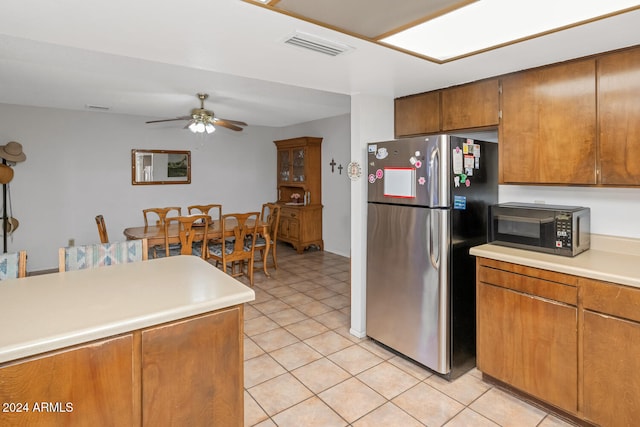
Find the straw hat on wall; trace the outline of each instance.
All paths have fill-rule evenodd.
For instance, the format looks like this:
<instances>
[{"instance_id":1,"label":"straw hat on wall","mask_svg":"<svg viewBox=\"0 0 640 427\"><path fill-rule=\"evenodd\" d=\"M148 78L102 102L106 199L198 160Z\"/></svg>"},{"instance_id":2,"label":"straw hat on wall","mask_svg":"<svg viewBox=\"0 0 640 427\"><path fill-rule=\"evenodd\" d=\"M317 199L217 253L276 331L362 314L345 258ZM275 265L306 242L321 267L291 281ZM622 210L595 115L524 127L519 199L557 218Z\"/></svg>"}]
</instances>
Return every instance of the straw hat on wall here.
<instances>
[{"instance_id":1,"label":"straw hat on wall","mask_svg":"<svg viewBox=\"0 0 640 427\"><path fill-rule=\"evenodd\" d=\"M21 144L15 141L10 141L5 145L0 147L0 158L13 162L22 162L26 160L26 155L23 153Z\"/></svg>"}]
</instances>

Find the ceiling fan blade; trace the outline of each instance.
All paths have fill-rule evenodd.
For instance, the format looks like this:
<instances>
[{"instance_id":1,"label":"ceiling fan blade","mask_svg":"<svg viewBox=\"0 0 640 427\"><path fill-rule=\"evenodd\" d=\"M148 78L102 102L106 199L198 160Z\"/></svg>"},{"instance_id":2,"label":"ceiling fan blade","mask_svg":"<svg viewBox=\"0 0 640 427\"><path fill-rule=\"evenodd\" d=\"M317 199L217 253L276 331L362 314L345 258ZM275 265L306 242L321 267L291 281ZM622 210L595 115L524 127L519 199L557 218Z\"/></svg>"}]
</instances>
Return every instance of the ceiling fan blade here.
<instances>
[{"instance_id":1,"label":"ceiling fan blade","mask_svg":"<svg viewBox=\"0 0 640 427\"><path fill-rule=\"evenodd\" d=\"M191 119L191 116L184 116L175 118L171 119L167 119L155 120L144 122L148 124L151 123L157 123L162 122L175 121Z\"/></svg>"},{"instance_id":2,"label":"ceiling fan blade","mask_svg":"<svg viewBox=\"0 0 640 427\"><path fill-rule=\"evenodd\" d=\"M246 122L233 120L218 118L214 118L214 122L217 121L222 121L240 126L248 126Z\"/></svg>"},{"instance_id":3,"label":"ceiling fan blade","mask_svg":"<svg viewBox=\"0 0 640 427\"><path fill-rule=\"evenodd\" d=\"M215 118L214 123L216 126L220 126L236 131L240 131L244 130L242 128L222 119L216 119Z\"/></svg>"}]
</instances>

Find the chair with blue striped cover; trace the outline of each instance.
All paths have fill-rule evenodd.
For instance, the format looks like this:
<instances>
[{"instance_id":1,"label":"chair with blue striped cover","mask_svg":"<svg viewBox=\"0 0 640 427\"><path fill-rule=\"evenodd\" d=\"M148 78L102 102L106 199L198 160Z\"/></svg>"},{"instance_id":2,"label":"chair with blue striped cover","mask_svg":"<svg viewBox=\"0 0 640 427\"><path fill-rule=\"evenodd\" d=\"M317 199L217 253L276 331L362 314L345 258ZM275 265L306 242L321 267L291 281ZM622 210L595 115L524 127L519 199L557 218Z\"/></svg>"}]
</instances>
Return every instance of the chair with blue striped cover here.
<instances>
[{"instance_id":1,"label":"chair with blue striped cover","mask_svg":"<svg viewBox=\"0 0 640 427\"><path fill-rule=\"evenodd\" d=\"M0 254L0 280L26 277L26 257L27 259L26 251L20 251L20 252Z\"/></svg>"},{"instance_id":2,"label":"chair with blue striped cover","mask_svg":"<svg viewBox=\"0 0 640 427\"><path fill-rule=\"evenodd\" d=\"M78 270L148 260L148 256L147 239L131 240L120 242L67 247L59 249L59 271L62 272L73 270Z\"/></svg>"}]
</instances>

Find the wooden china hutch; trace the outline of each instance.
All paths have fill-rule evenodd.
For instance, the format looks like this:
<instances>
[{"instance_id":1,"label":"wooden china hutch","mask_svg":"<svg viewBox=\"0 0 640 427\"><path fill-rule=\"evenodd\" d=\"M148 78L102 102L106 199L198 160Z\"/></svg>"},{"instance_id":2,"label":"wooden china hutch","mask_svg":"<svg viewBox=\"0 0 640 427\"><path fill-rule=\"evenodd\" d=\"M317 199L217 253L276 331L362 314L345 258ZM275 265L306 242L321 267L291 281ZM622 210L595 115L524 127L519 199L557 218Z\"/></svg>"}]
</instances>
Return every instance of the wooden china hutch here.
<instances>
[{"instance_id":1,"label":"wooden china hutch","mask_svg":"<svg viewBox=\"0 0 640 427\"><path fill-rule=\"evenodd\" d=\"M301 254L308 247L315 245L323 251L322 226L321 171L321 148L322 138L312 137L300 137L291 139L274 141L277 148L277 184L278 202L281 206L281 211L277 239L289 243Z\"/></svg>"}]
</instances>

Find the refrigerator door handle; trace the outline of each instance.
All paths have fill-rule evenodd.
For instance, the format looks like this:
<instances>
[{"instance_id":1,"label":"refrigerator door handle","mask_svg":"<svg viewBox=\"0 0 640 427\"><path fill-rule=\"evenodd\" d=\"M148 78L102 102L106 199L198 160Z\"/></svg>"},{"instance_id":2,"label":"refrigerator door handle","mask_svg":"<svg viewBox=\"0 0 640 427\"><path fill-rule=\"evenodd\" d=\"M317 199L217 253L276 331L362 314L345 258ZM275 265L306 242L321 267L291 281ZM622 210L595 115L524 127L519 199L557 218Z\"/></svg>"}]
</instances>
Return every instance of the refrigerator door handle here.
<instances>
[{"instance_id":1,"label":"refrigerator door handle","mask_svg":"<svg viewBox=\"0 0 640 427\"><path fill-rule=\"evenodd\" d=\"M440 155L439 148L437 145L433 147L430 157L429 168L429 206L438 206L439 202L438 198L439 198L440 175L439 171L440 167Z\"/></svg>"},{"instance_id":2,"label":"refrigerator door handle","mask_svg":"<svg viewBox=\"0 0 640 427\"><path fill-rule=\"evenodd\" d=\"M429 216L429 221L430 223L428 228L429 230L429 256L431 263L435 270L439 270L440 262L440 229L439 231L440 220L436 217L441 213L434 209ZM434 240L436 240L438 247L434 249Z\"/></svg>"}]
</instances>

